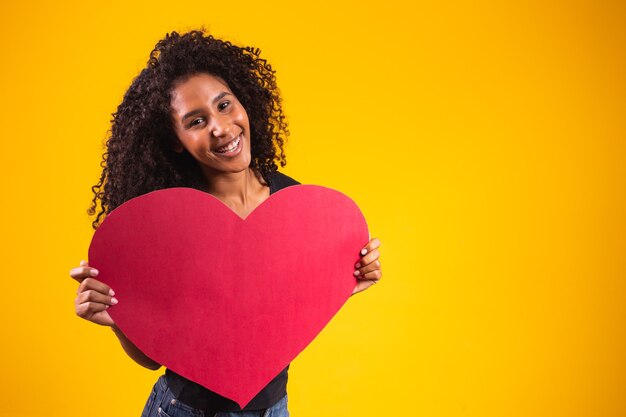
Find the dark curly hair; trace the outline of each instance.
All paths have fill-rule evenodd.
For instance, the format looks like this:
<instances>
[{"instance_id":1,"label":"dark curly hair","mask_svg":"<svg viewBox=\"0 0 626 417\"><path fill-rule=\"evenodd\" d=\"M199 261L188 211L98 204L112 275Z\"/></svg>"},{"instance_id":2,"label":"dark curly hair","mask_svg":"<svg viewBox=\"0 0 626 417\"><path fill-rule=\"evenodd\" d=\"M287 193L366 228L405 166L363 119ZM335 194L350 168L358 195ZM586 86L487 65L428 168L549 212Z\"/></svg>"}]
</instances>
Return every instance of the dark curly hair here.
<instances>
[{"instance_id":1,"label":"dark curly hair","mask_svg":"<svg viewBox=\"0 0 626 417\"><path fill-rule=\"evenodd\" d=\"M250 124L251 140L251 167L268 183L268 176L278 170L276 162L285 167L286 161L283 146L289 134L274 71L266 60L261 58L259 48L241 47L205 34L205 28L181 34L173 31L160 40L152 51L146 66L132 82L116 112L112 114L110 135L105 144L106 148L101 164L103 169L99 182L91 188L94 194L88 214L92 216L100 209L92 225L96 230L106 214L130 199L155 190L172 187L190 187L206 191L207 185L197 162L185 149L181 154L173 151L176 136L171 118L171 92L175 83L198 73L207 73L223 78L247 112Z\"/></svg>"}]
</instances>

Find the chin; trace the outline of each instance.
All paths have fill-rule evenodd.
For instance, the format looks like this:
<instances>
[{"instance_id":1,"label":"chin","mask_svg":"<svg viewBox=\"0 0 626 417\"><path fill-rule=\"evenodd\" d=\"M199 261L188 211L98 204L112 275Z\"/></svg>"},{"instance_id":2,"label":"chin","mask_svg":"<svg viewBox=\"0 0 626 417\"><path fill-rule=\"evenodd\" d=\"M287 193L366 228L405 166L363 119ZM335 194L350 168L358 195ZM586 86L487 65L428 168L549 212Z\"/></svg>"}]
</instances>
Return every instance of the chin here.
<instances>
[{"instance_id":1,"label":"chin","mask_svg":"<svg viewBox=\"0 0 626 417\"><path fill-rule=\"evenodd\" d=\"M210 170L217 174L222 173L238 173L246 170L250 167L251 163L251 158L238 158L235 160L220 164L211 166Z\"/></svg>"}]
</instances>

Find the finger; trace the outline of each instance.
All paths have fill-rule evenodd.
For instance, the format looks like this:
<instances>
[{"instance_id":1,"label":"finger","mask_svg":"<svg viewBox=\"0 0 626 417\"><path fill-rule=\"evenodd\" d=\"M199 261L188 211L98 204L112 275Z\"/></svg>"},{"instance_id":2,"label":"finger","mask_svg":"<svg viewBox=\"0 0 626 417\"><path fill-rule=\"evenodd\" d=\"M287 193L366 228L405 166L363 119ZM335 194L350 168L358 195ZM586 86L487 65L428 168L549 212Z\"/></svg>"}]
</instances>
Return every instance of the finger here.
<instances>
[{"instance_id":1,"label":"finger","mask_svg":"<svg viewBox=\"0 0 626 417\"><path fill-rule=\"evenodd\" d=\"M360 261L355 264L355 268L360 268L364 266L368 265L376 260L380 257L380 255L379 251L375 249L373 251L362 257Z\"/></svg>"},{"instance_id":2,"label":"finger","mask_svg":"<svg viewBox=\"0 0 626 417\"><path fill-rule=\"evenodd\" d=\"M88 264L85 260L81 260L80 265L83 266L88 266Z\"/></svg>"},{"instance_id":3,"label":"finger","mask_svg":"<svg viewBox=\"0 0 626 417\"><path fill-rule=\"evenodd\" d=\"M357 276L361 276L365 274L373 271L381 269L381 265L379 260L374 260L374 261L367 265L358 269L358 270L354 271L354 275Z\"/></svg>"},{"instance_id":4,"label":"finger","mask_svg":"<svg viewBox=\"0 0 626 417\"><path fill-rule=\"evenodd\" d=\"M84 302L86 303L81 303L77 305L76 310L77 315L83 318L89 319L95 313L103 311L109 308L109 306L101 303L91 302Z\"/></svg>"},{"instance_id":5,"label":"finger","mask_svg":"<svg viewBox=\"0 0 626 417\"><path fill-rule=\"evenodd\" d=\"M110 303L87 300L84 299L83 292L76 297L75 302L76 311L82 310L87 311L95 311L95 310L99 311L107 309L113 305L114 305L118 302L110 302Z\"/></svg>"},{"instance_id":6,"label":"finger","mask_svg":"<svg viewBox=\"0 0 626 417\"><path fill-rule=\"evenodd\" d=\"M70 276L79 282L82 282L83 279L90 276L94 277L98 275L98 270L94 268L91 268L87 266L79 266L81 267L77 267L70 270Z\"/></svg>"},{"instance_id":7,"label":"finger","mask_svg":"<svg viewBox=\"0 0 626 417\"><path fill-rule=\"evenodd\" d=\"M77 293L83 292L87 290L94 290L103 294L107 294L111 296L115 295L115 293L109 286L104 283L93 278L89 277L84 279L79 286Z\"/></svg>"},{"instance_id":8,"label":"finger","mask_svg":"<svg viewBox=\"0 0 626 417\"><path fill-rule=\"evenodd\" d=\"M109 295L103 294L93 289L89 289L78 294L76 300L78 304L86 302L93 302L105 304L110 305L114 305L118 303L118 301L116 298Z\"/></svg>"},{"instance_id":9,"label":"finger","mask_svg":"<svg viewBox=\"0 0 626 417\"><path fill-rule=\"evenodd\" d=\"M365 255L373 250L378 248L381 244L379 239L377 238L372 238L362 249L360 252L361 256Z\"/></svg>"},{"instance_id":10,"label":"finger","mask_svg":"<svg viewBox=\"0 0 626 417\"><path fill-rule=\"evenodd\" d=\"M373 280L377 281L381 279L382 277L382 271L379 269L372 271L358 277L359 280Z\"/></svg>"}]
</instances>

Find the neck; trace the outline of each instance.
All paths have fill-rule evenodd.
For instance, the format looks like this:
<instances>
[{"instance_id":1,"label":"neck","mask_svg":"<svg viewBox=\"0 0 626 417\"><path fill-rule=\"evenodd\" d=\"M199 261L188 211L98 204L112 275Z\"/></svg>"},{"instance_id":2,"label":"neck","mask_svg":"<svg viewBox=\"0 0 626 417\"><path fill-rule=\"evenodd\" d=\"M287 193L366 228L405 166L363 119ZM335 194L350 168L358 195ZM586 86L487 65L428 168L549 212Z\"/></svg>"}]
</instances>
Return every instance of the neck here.
<instances>
[{"instance_id":1,"label":"neck","mask_svg":"<svg viewBox=\"0 0 626 417\"><path fill-rule=\"evenodd\" d=\"M208 192L226 204L241 217L246 217L264 198L265 194L269 195L269 192L251 167L249 167L241 172L227 173L220 173L217 175L206 175L208 186Z\"/></svg>"}]
</instances>

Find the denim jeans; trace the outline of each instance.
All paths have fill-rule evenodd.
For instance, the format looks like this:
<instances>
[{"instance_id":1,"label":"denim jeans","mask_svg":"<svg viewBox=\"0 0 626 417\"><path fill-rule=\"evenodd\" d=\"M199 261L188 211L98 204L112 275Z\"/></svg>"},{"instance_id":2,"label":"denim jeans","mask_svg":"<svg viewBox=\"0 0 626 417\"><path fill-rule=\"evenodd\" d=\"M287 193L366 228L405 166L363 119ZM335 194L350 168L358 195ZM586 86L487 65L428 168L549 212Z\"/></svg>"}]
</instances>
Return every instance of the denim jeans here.
<instances>
[{"instance_id":1,"label":"denim jeans","mask_svg":"<svg viewBox=\"0 0 626 417\"><path fill-rule=\"evenodd\" d=\"M270 408L263 410L242 411L234 412L218 412L211 416L205 415L204 411L192 407L177 400L170 388L168 387L165 375L161 375L155 383L143 410L141 417L289 417L289 413L287 407L287 394Z\"/></svg>"}]
</instances>

